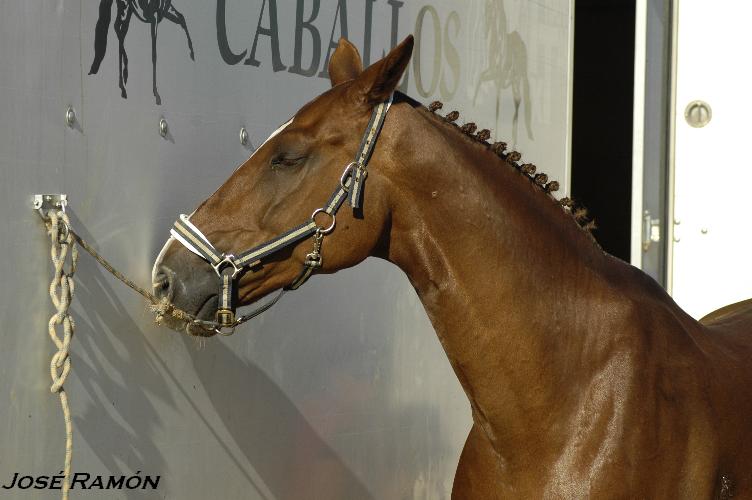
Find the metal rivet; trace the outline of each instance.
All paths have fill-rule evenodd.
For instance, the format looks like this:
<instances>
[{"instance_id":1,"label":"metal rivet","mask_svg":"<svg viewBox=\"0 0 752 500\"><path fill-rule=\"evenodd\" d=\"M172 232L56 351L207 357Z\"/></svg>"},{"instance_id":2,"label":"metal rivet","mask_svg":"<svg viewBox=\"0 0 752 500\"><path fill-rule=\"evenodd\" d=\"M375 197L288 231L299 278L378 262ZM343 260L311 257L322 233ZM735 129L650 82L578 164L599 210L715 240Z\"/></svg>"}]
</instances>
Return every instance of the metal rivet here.
<instances>
[{"instance_id":1,"label":"metal rivet","mask_svg":"<svg viewBox=\"0 0 752 500\"><path fill-rule=\"evenodd\" d=\"M706 234L708 233L708 229L706 228L701 228L701 232L702 234Z\"/></svg>"},{"instance_id":2,"label":"metal rivet","mask_svg":"<svg viewBox=\"0 0 752 500\"><path fill-rule=\"evenodd\" d=\"M159 125L159 132L161 136L163 138L167 136L169 129L168 123L167 122L165 118L160 118Z\"/></svg>"},{"instance_id":3,"label":"metal rivet","mask_svg":"<svg viewBox=\"0 0 752 500\"><path fill-rule=\"evenodd\" d=\"M248 142L249 138L248 133L245 127L241 127L240 130L239 135L240 143L244 146L248 144Z\"/></svg>"},{"instance_id":4,"label":"metal rivet","mask_svg":"<svg viewBox=\"0 0 752 500\"><path fill-rule=\"evenodd\" d=\"M677 219L674 219L673 223L676 225L680 225L681 224L681 220Z\"/></svg>"},{"instance_id":5,"label":"metal rivet","mask_svg":"<svg viewBox=\"0 0 752 500\"><path fill-rule=\"evenodd\" d=\"M70 106L68 106L66 110L65 117L65 122L68 127L73 128L73 127L76 122L76 114L74 109Z\"/></svg>"},{"instance_id":6,"label":"metal rivet","mask_svg":"<svg viewBox=\"0 0 752 500\"><path fill-rule=\"evenodd\" d=\"M700 128L706 126L712 118L712 110L709 104L700 100L689 102L685 109L685 119L689 125L695 128Z\"/></svg>"}]
</instances>

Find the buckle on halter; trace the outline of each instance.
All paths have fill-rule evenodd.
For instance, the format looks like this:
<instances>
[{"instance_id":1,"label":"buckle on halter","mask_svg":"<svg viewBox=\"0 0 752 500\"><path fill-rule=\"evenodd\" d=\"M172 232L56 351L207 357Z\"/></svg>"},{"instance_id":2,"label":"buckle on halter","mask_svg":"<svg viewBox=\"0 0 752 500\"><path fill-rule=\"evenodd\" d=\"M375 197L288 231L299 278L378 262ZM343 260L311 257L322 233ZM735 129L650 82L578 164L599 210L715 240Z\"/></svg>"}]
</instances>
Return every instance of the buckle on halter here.
<instances>
[{"instance_id":1,"label":"buckle on halter","mask_svg":"<svg viewBox=\"0 0 752 500\"><path fill-rule=\"evenodd\" d=\"M215 319L218 326L213 329L215 333L225 336L229 336L234 333L236 325L235 313L231 310L225 309L218 309L216 313Z\"/></svg>"},{"instance_id":2,"label":"buckle on halter","mask_svg":"<svg viewBox=\"0 0 752 500\"><path fill-rule=\"evenodd\" d=\"M235 322L235 314L232 310L226 309L218 309L216 313L216 321L220 328L229 328L234 326Z\"/></svg>"},{"instance_id":3,"label":"buckle on halter","mask_svg":"<svg viewBox=\"0 0 752 500\"><path fill-rule=\"evenodd\" d=\"M345 168L341 176L340 180L340 184L342 188L345 192L349 192L349 188L346 184L348 176L352 175L352 171L356 169L359 170L364 178L369 174L364 165L363 165L358 162L350 162Z\"/></svg>"},{"instance_id":4,"label":"buckle on halter","mask_svg":"<svg viewBox=\"0 0 752 500\"><path fill-rule=\"evenodd\" d=\"M233 280L241 270L235 262L235 258L233 254L224 254L224 259L217 264L212 266L218 276L221 278L222 274L222 269L228 265L232 266L235 269L231 277Z\"/></svg>"}]
</instances>

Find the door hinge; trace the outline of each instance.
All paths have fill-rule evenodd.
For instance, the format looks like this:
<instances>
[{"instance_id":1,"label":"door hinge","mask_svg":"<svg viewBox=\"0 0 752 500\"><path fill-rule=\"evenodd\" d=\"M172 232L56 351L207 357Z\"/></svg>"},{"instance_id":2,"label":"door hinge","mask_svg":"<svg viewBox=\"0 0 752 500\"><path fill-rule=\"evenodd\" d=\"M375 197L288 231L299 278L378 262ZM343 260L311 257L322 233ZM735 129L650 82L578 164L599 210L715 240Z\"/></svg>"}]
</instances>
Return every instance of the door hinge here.
<instances>
[{"instance_id":1,"label":"door hinge","mask_svg":"<svg viewBox=\"0 0 752 500\"><path fill-rule=\"evenodd\" d=\"M653 218L648 210L645 210L643 216L642 239L642 244L643 252L647 252L652 243L656 243L660 241L660 219Z\"/></svg>"}]
</instances>

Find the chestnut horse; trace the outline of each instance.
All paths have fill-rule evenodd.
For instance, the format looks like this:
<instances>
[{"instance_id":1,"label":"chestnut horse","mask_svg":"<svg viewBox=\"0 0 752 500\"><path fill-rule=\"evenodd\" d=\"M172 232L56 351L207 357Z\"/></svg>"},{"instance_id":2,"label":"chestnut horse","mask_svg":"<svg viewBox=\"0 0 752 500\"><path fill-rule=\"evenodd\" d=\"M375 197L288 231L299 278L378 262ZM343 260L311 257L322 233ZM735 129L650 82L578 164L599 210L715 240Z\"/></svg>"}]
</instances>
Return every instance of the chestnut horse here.
<instances>
[{"instance_id":1,"label":"chestnut horse","mask_svg":"<svg viewBox=\"0 0 752 500\"><path fill-rule=\"evenodd\" d=\"M488 132L454 125L455 112L446 119L397 92L370 160L362 210L342 207L334 231L323 240L321 273L329 273L358 264L369 256L385 258L403 270L419 295L469 401L474 421L459 461L451 497L457 499L534 498L752 498L752 302L727 307L700 323L681 310L661 287L643 272L603 252L573 218L572 211L548 194L554 187L539 175L533 179L531 165L517 166L518 155L487 144ZM292 228L325 201L356 151L375 105L391 97L412 54L413 38L409 37L365 71L355 46L342 39L329 64L332 88L306 105L195 211L190 220L218 248L238 252ZM212 268L182 245L168 243L155 264L155 289L183 310L209 321L217 305L217 276ZM310 248L309 238L285 248L239 277L237 295L243 306L293 282ZM179 319L170 325L196 335L211 334Z\"/></svg>"}]
</instances>

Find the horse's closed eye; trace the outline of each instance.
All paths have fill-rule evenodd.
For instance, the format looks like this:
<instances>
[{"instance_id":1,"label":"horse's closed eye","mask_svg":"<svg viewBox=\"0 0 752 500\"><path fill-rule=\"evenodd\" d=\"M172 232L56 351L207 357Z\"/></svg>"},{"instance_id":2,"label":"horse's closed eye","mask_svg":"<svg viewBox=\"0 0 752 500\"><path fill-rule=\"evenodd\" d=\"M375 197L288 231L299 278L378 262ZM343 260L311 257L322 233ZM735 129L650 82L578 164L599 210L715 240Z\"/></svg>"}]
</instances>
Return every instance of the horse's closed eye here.
<instances>
[{"instance_id":1,"label":"horse's closed eye","mask_svg":"<svg viewBox=\"0 0 752 500\"><path fill-rule=\"evenodd\" d=\"M271 168L275 169L283 167L293 167L303 163L306 158L303 156L293 156L282 154L274 157L271 161Z\"/></svg>"}]
</instances>

